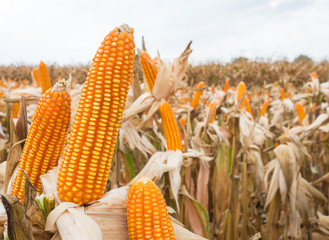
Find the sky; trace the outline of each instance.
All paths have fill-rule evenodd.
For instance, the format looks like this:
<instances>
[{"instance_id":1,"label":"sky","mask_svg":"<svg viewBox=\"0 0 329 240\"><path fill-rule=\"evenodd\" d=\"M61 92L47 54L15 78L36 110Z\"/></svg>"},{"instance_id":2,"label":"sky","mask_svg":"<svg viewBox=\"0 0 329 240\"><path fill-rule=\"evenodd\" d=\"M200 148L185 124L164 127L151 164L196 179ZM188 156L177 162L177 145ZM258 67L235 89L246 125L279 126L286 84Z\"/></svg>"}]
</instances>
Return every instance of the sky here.
<instances>
[{"instance_id":1,"label":"sky","mask_svg":"<svg viewBox=\"0 0 329 240\"><path fill-rule=\"evenodd\" d=\"M253 59L270 59L274 60L286 58L291 61L300 54L304 54L317 61L329 58L329 0L205 0L201 1L191 0L133 0L112 1L100 0L0 0L0 65L19 64L37 65L41 60L47 63L56 63L60 65L89 64L103 39L114 27L126 23L135 30L135 42L137 48L141 48L141 40L144 35L147 49L151 56L156 57L158 50L162 58L168 61L180 55L189 41L193 40L192 47L193 51L190 57L190 63L197 64L212 61L226 62L241 56Z\"/></svg>"}]
</instances>

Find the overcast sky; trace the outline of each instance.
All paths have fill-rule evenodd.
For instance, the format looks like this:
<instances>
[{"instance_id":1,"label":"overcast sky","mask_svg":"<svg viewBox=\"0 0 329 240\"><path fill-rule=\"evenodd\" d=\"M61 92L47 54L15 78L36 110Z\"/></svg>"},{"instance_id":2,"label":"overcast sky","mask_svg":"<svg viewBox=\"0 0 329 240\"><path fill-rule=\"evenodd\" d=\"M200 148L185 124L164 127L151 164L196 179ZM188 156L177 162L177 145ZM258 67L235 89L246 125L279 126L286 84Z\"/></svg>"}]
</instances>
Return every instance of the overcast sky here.
<instances>
[{"instance_id":1,"label":"overcast sky","mask_svg":"<svg viewBox=\"0 0 329 240\"><path fill-rule=\"evenodd\" d=\"M158 49L163 58L169 60L179 55L189 41L193 40L191 62L196 64L200 62L215 61L228 61L235 57L242 56L254 58L265 58L280 59L286 56L290 61L300 54L305 54L318 61L329 58L329 0L205 0L201 1L191 0L164 0L160 1L150 0L121 1L52 0L0 0L0 64L22 63L27 64L37 64L41 59L47 63L69 64L90 63L101 42L108 32L125 22L135 29L135 41L137 47L141 47L141 37L145 37L148 52L154 57Z\"/></svg>"}]
</instances>

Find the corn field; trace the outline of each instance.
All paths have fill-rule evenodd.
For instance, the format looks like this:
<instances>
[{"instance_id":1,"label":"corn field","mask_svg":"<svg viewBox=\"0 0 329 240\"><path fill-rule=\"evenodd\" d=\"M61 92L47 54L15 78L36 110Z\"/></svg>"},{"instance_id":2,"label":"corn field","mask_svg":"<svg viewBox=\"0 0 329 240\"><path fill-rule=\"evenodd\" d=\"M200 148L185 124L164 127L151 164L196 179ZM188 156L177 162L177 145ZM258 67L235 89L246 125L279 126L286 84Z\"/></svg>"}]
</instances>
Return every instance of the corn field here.
<instances>
[{"instance_id":1,"label":"corn field","mask_svg":"<svg viewBox=\"0 0 329 240\"><path fill-rule=\"evenodd\" d=\"M170 62L163 61L160 56L149 56L145 43L135 48L132 28L125 24L110 32L104 39L90 66L72 66L62 67L41 62L39 66L0 66L0 183L2 203L0 209L0 239L243 239L329 239L329 210L328 206L329 174L329 63L325 61L318 63L310 61L287 61L265 62L240 59L226 64L215 63L190 65L189 60L193 47L192 41Z\"/></svg>"}]
</instances>

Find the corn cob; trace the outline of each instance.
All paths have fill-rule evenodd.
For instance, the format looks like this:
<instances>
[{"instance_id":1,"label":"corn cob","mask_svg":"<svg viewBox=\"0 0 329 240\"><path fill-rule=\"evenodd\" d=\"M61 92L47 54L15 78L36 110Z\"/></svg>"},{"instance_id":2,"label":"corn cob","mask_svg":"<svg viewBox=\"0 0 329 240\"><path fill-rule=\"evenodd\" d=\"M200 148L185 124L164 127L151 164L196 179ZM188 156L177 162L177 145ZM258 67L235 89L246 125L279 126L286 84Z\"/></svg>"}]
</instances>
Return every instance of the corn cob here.
<instances>
[{"instance_id":1,"label":"corn cob","mask_svg":"<svg viewBox=\"0 0 329 240\"><path fill-rule=\"evenodd\" d=\"M266 110L267 112L268 105L268 101L267 101L265 102L264 102L261 109L260 116L265 116Z\"/></svg>"},{"instance_id":2,"label":"corn cob","mask_svg":"<svg viewBox=\"0 0 329 240\"><path fill-rule=\"evenodd\" d=\"M250 91L248 91L247 94L248 100L251 101L252 101L252 95Z\"/></svg>"},{"instance_id":3,"label":"corn cob","mask_svg":"<svg viewBox=\"0 0 329 240\"><path fill-rule=\"evenodd\" d=\"M193 95L193 98L191 102L191 106L194 108L196 108L198 106L200 98L203 93L203 91L195 91ZM196 89L203 88L205 86L203 81L202 81L198 83L196 87Z\"/></svg>"},{"instance_id":4,"label":"corn cob","mask_svg":"<svg viewBox=\"0 0 329 240\"><path fill-rule=\"evenodd\" d=\"M133 33L133 29L124 24L110 32L105 38L93 59L93 63L86 80L81 96L76 114L62 162L60 166L57 184L58 195L61 200L82 204L101 198L104 192L110 170L111 163L124 109L129 88L133 75L133 70L135 59L135 47Z\"/></svg>"},{"instance_id":5,"label":"corn cob","mask_svg":"<svg viewBox=\"0 0 329 240\"><path fill-rule=\"evenodd\" d=\"M32 71L32 77L36 83L37 85L37 87L41 87L40 79L39 75L38 70L37 68L33 68Z\"/></svg>"},{"instance_id":6,"label":"corn cob","mask_svg":"<svg viewBox=\"0 0 329 240\"><path fill-rule=\"evenodd\" d=\"M287 91L287 93L286 93L289 99L291 100L292 99L292 95L291 92Z\"/></svg>"},{"instance_id":7,"label":"corn cob","mask_svg":"<svg viewBox=\"0 0 329 240\"><path fill-rule=\"evenodd\" d=\"M143 74L148 86L151 93L152 93L153 88L158 71L157 67L156 66L157 62L151 58L147 52L146 51L142 51L144 52L140 55L140 61L142 68Z\"/></svg>"},{"instance_id":8,"label":"corn cob","mask_svg":"<svg viewBox=\"0 0 329 240\"><path fill-rule=\"evenodd\" d=\"M18 118L18 115L20 107L20 103L14 103L11 110L12 116L12 118Z\"/></svg>"},{"instance_id":9,"label":"corn cob","mask_svg":"<svg viewBox=\"0 0 329 240\"><path fill-rule=\"evenodd\" d=\"M318 79L318 77L316 73L317 72L313 72L312 71L311 76L313 82L313 79Z\"/></svg>"},{"instance_id":10,"label":"corn cob","mask_svg":"<svg viewBox=\"0 0 329 240\"><path fill-rule=\"evenodd\" d=\"M306 114L304 110L303 107L300 103L296 103L295 105L296 109L299 119L301 126L305 125L303 123L304 118L305 120Z\"/></svg>"},{"instance_id":11,"label":"corn cob","mask_svg":"<svg viewBox=\"0 0 329 240\"><path fill-rule=\"evenodd\" d=\"M281 88L280 91L280 98L282 102L286 97L285 96L285 92L283 88Z\"/></svg>"},{"instance_id":12,"label":"corn cob","mask_svg":"<svg viewBox=\"0 0 329 240\"><path fill-rule=\"evenodd\" d=\"M67 93L64 82L58 82L54 87L46 91L42 96L33 115L32 124L29 130L19 165L19 171L16 175L11 194L19 197L19 199L23 200L25 179L21 170L24 169L29 177L31 182L37 189L40 194L42 190L40 176L57 165L60 158L63 152L68 131L70 119L70 105L71 101L69 93Z\"/></svg>"},{"instance_id":13,"label":"corn cob","mask_svg":"<svg viewBox=\"0 0 329 240\"><path fill-rule=\"evenodd\" d=\"M170 105L167 101L163 100L163 101L159 106L160 113L162 121L162 124L164 131L165 138L167 142L167 149L176 151L177 150L183 150L181 135L180 136L178 124L175 117L174 113Z\"/></svg>"},{"instance_id":14,"label":"corn cob","mask_svg":"<svg viewBox=\"0 0 329 240\"><path fill-rule=\"evenodd\" d=\"M236 102L239 102L241 98L245 95L246 91L246 87L245 83L241 81L238 85L237 88L236 98Z\"/></svg>"},{"instance_id":15,"label":"corn cob","mask_svg":"<svg viewBox=\"0 0 329 240\"><path fill-rule=\"evenodd\" d=\"M211 87L212 94L215 94L215 86L214 83Z\"/></svg>"},{"instance_id":16,"label":"corn cob","mask_svg":"<svg viewBox=\"0 0 329 240\"><path fill-rule=\"evenodd\" d=\"M253 115L251 107L249 102L247 98L244 98L242 101L241 106L240 104L240 109L241 109L245 108L247 112L250 112L248 113L252 116L250 117L253 117Z\"/></svg>"},{"instance_id":17,"label":"corn cob","mask_svg":"<svg viewBox=\"0 0 329 240\"><path fill-rule=\"evenodd\" d=\"M183 117L179 119L179 121L183 128L185 128L186 124L186 119L187 118Z\"/></svg>"},{"instance_id":18,"label":"corn cob","mask_svg":"<svg viewBox=\"0 0 329 240\"><path fill-rule=\"evenodd\" d=\"M316 109L316 103L314 101L312 105L312 110L315 111Z\"/></svg>"},{"instance_id":19,"label":"corn cob","mask_svg":"<svg viewBox=\"0 0 329 240\"><path fill-rule=\"evenodd\" d=\"M49 75L47 67L44 62L41 61L39 65L39 69L40 79L42 89L42 93L46 92L50 87L51 89L51 84Z\"/></svg>"},{"instance_id":20,"label":"corn cob","mask_svg":"<svg viewBox=\"0 0 329 240\"><path fill-rule=\"evenodd\" d=\"M225 81L224 92L226 93L228 91L229 87L229 80L228 77Z\"/></svg>"},{"instance_id":21,"label":"corn cob","mask_svg":"<svg viewBox=\"0 0 329 240\"><path fill-rule=\"evenodd\" d=\"M259 94L257 90L256 91L255 89L254 94L257 98L259 98Z\"/></svg>"},{"instance_id":22,"label":"corn cob","mask_svg":"<svg viewBox=\"0 0 329 240\"><path fill-rule=\"evenodd\" d=\"M264 89L261 89L261 96L263 97L265 94Z\"/></svg>"},{"instance_id":23,"label":"corn cob","mask_svg":"<svg viewBox=\"0 0 329 240\"><path fill-rule=\"evenodd\" d=\"M215 119L216 113L216 102L214 101L212 101L209 106L209 112L211 115L209 122L209 123L213 123Z\"/></svg>"},{"instance_id":24,"label":"corn cob","mask_svg":"<svg viewBox=\"0 0 329 240\"><path fill-rule=\"evenodd\" d=\"M270 102L270 91L268 90L266 91L267 97L267 101Z\"/></svg>"},{"instance_id":25,"label":"corn cob","mask_svg":"<svg viewBox=\"0 0 329 240\"><path fill-rule=\"evenodd\" d=\"M144 177L133 184L129 189L127 200L127 219L129 240L133 240L137 239L141 240L146 239L169 239L171 240L176 239L173 228L163 195L155 184L150 180Z\"/></svg>"}]
</instances>

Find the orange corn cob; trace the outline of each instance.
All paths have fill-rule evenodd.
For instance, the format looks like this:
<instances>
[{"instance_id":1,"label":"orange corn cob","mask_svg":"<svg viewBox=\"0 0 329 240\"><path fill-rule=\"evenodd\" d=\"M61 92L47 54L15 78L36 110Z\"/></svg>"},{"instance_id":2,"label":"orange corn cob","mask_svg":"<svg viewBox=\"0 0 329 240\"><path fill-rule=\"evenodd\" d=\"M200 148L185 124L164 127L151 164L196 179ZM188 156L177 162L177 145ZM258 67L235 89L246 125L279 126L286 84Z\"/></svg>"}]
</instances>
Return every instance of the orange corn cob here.
<instances>
[{"instance_id":1,"label":"orange corn cob","mask_svg":"<svg viewBox=\"0 0 329 240\"><path fill-rule=\"evenodd\" d=\"M94 57L92 66L87 76L67 145L59 171L57 184L58 196L63 201L73 202L81 205L101 198L104 192L110 170L113 155L118 134L121 124L123 111L125 106L130 83L133 77L133 70L135 59L135 47L133 33L133 29L124 24L109 33L105 38Z\"/></svg>"},{"instance_id":2,"label":"orange corn cob","mask_svg":"<svg viewBox=\"0 0 329 240\"><path fill-rule=\"evenodd\" d=\"M315 101L312 105L312 109L313 111L316 110L316 105Z\"/></svg>"},{"instance_id":3,"label":"orange corn cob","mask_svg":"<svg viewBox=\"0 0 329 240\"><path fill-rule=\"evenodd\" d=\"M265 116L266 110L267 112L268 105L268 101L267 101L263 103L262 108L260 114L260 116Z\"/></svg>"},{"instance_id":4,"label":"orange corn cob","mask_svg":"<svg viewBox=\"0 0 329 240\"><path fill-rule=\"evenodd\" d=\"M212 94L215 94L215 85L213 85L211 86Z\"/></svg>"},{"instance_id":5,"label":"orange corn cob","mask_svg":"<svg viewBox=\"0 0 329 240\"><path fill-rule=\"evenodd\" d=\"M54 87L48 90L42 95L35 111L22 154L19 165L19 170L17 173L12 189L12 195L16 195L19 199L23 200L24 196L24 190L25 178L21 170L24 169L29 177L30 181L37 189L40 194L42 190L40 176L57 165L59 159L62 155L67 137L70 120L70 105L71 101L69 93L67 93L63 82L58 82Z\"/></svg>"},{"instance_id":6,"label":"orange corn cob","mask_svg":"<svg viewBox=\"0 0 329 240\"><path fill-rule=\"evenodd\" d=\"M157 67L156 66L157 62L151 58L147 52L146 51L142 51L144 52L140 55L140 61L142 68L143 74L148 86L151 93L152 93L153 88L158 71Z\"/></svg>"},{"instance_id":7,"label":"orange corn cob","mask_svg":"<svg viewBox=\"0 0 329 240\"><path fill-rule=\"evenodd\" d=\"M256 91L255 89L254 94L258 99L259 95L259 94L257 90Z\"/></svg>"},{"instance_id":8,"label":"orange corn cob","mask_svg":"<svg viewBox=\"0 0 329 240\"><path fill-rule=\"evenodd\" d=\"M311 78L313 82L313 79L318 79L318 77L316 73L317 72L312 72L311 74Z\"/></svg>"},{"instance_id":9,"label":"orange corn cob","mask_svg":"<svg viewBox=\"0 0 329 240\"><path fill-rule=\"evenodd\" d=\"M170 104L167 101L163 100L163 101L159 106L160 113L162 120L162 124L166 141L167 141L167 149L176 151L177 150L183 150L182 141L181 136L179 132L179 127L177 122L173 111Z\"/></svg>"},{"instance_id":10,"label":"orange corn cob","mask_svg":"<svg viewBox=\"0 0 329 240\"><path fill-rule=\"evenodd\" d=\"M310 94L311 94L312 90L311 92L311 88L307 88L307 93Z\"/></svg>"},{"instance_id":11,"label":"orange corn cob","mask_svg":"<svg viewBox=\"0 0 329 240\"><path fill-rule=\"evenodd\" d=\"M164 198L162 194L154 182L145 177L143 177L133 184L129 189L127 200L127 216L128 234L130 240L159 239L163 239L174 240L175 239L174 231Z\"/></svg>"},{"instance_id":12,"label":"orange corn cob","mask_svg":"<svg viewBox=\"0 0 329 240\"><path fill-rule=\"evenodd\" d=\"M196 108L198 106L200 98L203 93L203 91L195 91L193 95L193 98L191 102L191 106L194 108ZM200 81L196 87L196 89L203 88L205 86L203 81L201 81L201 83Z\"/></svg>"},{"instance_id":13,"label":"orange corn cob","mask_svg":"<svg viewBox=\"0 0 329 240\"><path fill-rule=\"evenodd\" d=\"M270 91L268 90L266 91L267 95L267 100L269 103L270 99Z\"/></svg>"},{"instance_id":14,"label":"orange corn cob","mask_svg":"<svg viewBox=\"0 0 329 240\"><path fill-rule=\"evenodd\" d=\"M250 104L247 98L244 98L240 107L240 109L241 109L245 108L248 113L249 111L249 113L253 118L253 115Z\"/></svg>"},{"instance_id":15,"label":"orange corn cob","mask_svg":"<svg viewBox=\"0 0 329 240\"><path fill-rule=\"evenodd\" d=\"M41 82L42 89L42 93L46 92L50 87L51 89L51 84L49 75L47 67L44 62L41 61L39 65L40 82Z\"/></svg>"},{"instance_id":16,"label":"orange corn cob","mask_svg":"<svg viewBox=\"0 0 329 240\"><path fill-rule=\"evenodd\" d=\"M251 101L252 99L252 95L250 91L248 91L247 94L248 100Z\"/></svg>"},{"instance_id":17,"label":"orange corn cob","mask_svg":"<svg viewBox=\"0 0 329 240\"><path fill-rule=\"evenodd\" d=\"M280 91L280 98L282 102L285 98L285 92L283 88L281 88Z\"/></svg>"},{"instance_id":18,"label":"orange corn cob","mask_svg":"<svg viewBox=\"0 0 329 240\"><path fill-rule=\"evenodd\" d=\"M18 118L18 115L20 107L20 103L14 103L11 110L12 116L12 118Z\"/></svg>"},{"instance_id":19,"label":"orange corn cob","mask_svg":"<svg viewBox=\"0 0 329 240\"><path fill-rule=\"evenodd\" d=\"M225 81L224 92L226 93L228 91L229 87L229 80L228 77Z\"/></svg>"},{"instance_id":20,"label":"orange corn cob","mask_svg":"<svg viewBox=\"0 0 329 240\"><path fill-rule=\"evenodd\" d=\"M40 78L39 73L37 68L33 68L32 71L32 77L35 82L36 82L37 86L37 87L41 87Z\"/></svg>"},{"instance_id":21,"label":"orange corn cob","mask_svg":"<svg viewBox=\"0 0 329 240\"><path fill-rule=\"evenodd\" d=\"M240 102L238 101L245 95L246 91L246 87L245 83L241 81L238 85L237 88L236 98L236 102Z\"/></svg>"},{"instance_id":22,"label":"orange corn cob","mask_svg":"<svg viewBox=\"0 0 329 240\"><path fill-rule=\"evenodd\" d=\"M216 113L216 103L217 102L213 101L210 103L209 110L209 114L211 114L211 116L209 122L209 123L213 123L215 119Z\"/></svg>"},{"instance_id":23,"label":"orange corn cob","mask_svg":"<svg viewBox=\"0 0 329 240\"><path fill-rule=\"evenodd\" d=\"M261 96L264 96L265 92L264 93L264 89L261 89Z\"/></svg>"},{"instance_id":24,"label":"orange corn cob","mask_svg":"<svg viewBox=\"0 0 329 240\"><path fill-rule=\"evenodd\" d=\"M296 103L295 105L296 109L299 119L301 126L303 126L303 120L305 119L306 115L306 114L303 107L300 103Z\"/></svg>"},{"instance_id":25,"label":"orange corn cob","mask_svg":"<svg viewBox=\"0 0 329 240\"><path fill-rule=\"evenodd\" d=\"M187 118L183 117L179 119L179 121L183 128L185 128L186 124L186 119Z\"/></svg>"},{"instance_id":26,"label":"orange corn cob","mask_svg":"<svg viewBox=\"0 0 329 240\"><path fill-rule=\"evenodd\" d=\"M292 99L292 94L288 91L287 90L287 95L290 100Z\"/></svg>"}]
</instances>

